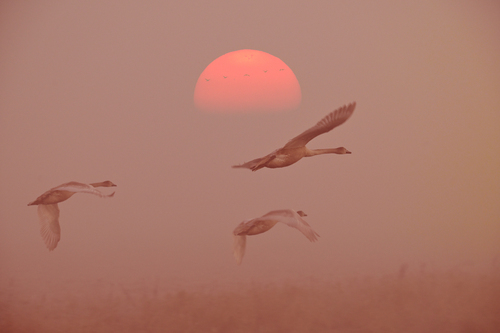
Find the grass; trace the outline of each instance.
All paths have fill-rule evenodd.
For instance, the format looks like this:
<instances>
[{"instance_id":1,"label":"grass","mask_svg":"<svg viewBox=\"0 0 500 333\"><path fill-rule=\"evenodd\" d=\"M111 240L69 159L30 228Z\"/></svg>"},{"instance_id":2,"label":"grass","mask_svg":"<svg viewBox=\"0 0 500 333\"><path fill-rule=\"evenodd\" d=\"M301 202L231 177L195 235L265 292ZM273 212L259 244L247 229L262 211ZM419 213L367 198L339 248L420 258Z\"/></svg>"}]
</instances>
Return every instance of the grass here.
<instances>
[{"instance_id":1,"label":"grass","mask_svg":"<svg viewBox=\"0 0 500 333\"><path fill-rule=\"evenodd\" d=\"M0 294L0 332L73 332L119 332L123 333L132 332L306 332L456 332L461 333L484 332L500 332L500 278L498 274L482 275L454 272L430 274L424 273L409 275L403 271L398 275L386 276L379 278L354 278L325 283L321 282L249 285L242 289L200 290L170 292L161 295L154 290L143 290L139 292L124 289L103 291L101 287L77 296L72 294L51 298L47 296L31 300L18 297L10 292Z\"/></svg>"}]
</instances>

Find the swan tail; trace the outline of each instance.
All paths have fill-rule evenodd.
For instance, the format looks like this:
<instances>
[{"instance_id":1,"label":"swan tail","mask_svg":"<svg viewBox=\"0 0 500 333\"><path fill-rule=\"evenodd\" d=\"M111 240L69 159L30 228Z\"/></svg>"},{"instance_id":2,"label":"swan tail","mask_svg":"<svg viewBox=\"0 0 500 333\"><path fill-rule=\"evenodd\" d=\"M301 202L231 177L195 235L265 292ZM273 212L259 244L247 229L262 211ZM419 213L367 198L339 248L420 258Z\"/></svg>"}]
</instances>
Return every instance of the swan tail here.
<instances>
[{"instance_id":1,"label":"swan tail","mask_svg":"<svg viewBox=\"0 0 500 333\"><path fill-rule=\"evenodd\" d=\"M238 265L240 265L245 252L246 242L246 235L233 235L233 254L235 258Z\"/></svg>"},{"instance_id":2,"label":"swan tail","mask_svg":"<svg viewBox=\"0 0 500 333\"><path fill-rule=\"evenodd\" d=\"M256 171L264 167L268 166L269 163L274 160L277 156L275 153L275 152L272 153L260 159L254 161L258 162L250 168L252 171Z\"/></svg>"},{"instance_id":3,"label":"swan tail","mask_svg":"<svg viewBox=\"0 0 500 333\"><path fill-rule=\"evenodd\" d=\"M252 169L257 165L258 161L254 160L238 165L233 165L232 168L243 168Z\"/></svg>"},{"instance_id":4,"label":"swan tail","mask_svg":"<svg viewBox=\"0 0 500 333\"><path fill-rule=\"evenodd\" d=\"M266 160L266 157L262 158L258 158L242 164L238 165L233 165L232 168L246 168L251 170L254 171L263 167L264 167L263 163L262 163L265 158Z\"/></svg>"}]
</instances>

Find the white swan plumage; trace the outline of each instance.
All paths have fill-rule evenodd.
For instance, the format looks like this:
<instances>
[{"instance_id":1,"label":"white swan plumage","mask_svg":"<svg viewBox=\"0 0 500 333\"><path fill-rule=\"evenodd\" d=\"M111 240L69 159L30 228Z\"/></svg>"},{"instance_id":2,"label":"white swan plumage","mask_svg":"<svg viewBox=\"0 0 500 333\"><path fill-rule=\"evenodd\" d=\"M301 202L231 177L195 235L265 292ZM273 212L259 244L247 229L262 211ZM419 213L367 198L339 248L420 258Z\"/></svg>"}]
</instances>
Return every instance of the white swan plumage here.
<instances>
[{"instance_id":1,"label":"white swan plumage","mask_svg":"<svg viewBox=\"0 0 500 333\"><path fill-rule=\"evenodd\" d=\"M304 157L316 156L316 155L332 153L337 154L348 154L352 153L343 147L324 149L310 149L305 146L306 144L320 134L326 133L345 122L352 114L356 105L356 101L348 105L345 105L333 111L326 116L315 125L292 139L284 146L261 158L258 158L242 164L233 166L233 168L247 168L256 171L264 167L271 168L279 168L288 166L295 163Z\"/></svg>"},{"instance_id":2,"label":"white swan plumage","mask_svg":"<svg viewBox=\"0 0 500 333\"><path fill-rule=\"evenodd\" d=\"M76 193L88 193L96 195L100 197L113 197L115 192L108 195L104 194L94 187L112 187L117 186L110 181L106 181L97 183L86 184L72 181L53 188L45 192L32 202L28 203L28 206L33 205L39 205L37 210L41 229L40 230L41 235L48 249L51 251L55 249L60 239L59 210L58 203L66 200Z\"/></svg>"},{"instance_id":3,"label":"white swan plumage","mask_svg":"<svg viewBox=\"0 0 500 333\"><path fill-rule=\"evenodd\" d=\"M243 221L233 230L233 254L238 264L241 264L245 252L246 244L246 236L255 235L265 232L272 228L276 223L281 222L289 226L297 229L301 232L312 242L316 241L319 236L302 217L307 216L303 211L295 211L291 209L284 209L271 211L260 217Z\"/></svg>"}]
</instances>

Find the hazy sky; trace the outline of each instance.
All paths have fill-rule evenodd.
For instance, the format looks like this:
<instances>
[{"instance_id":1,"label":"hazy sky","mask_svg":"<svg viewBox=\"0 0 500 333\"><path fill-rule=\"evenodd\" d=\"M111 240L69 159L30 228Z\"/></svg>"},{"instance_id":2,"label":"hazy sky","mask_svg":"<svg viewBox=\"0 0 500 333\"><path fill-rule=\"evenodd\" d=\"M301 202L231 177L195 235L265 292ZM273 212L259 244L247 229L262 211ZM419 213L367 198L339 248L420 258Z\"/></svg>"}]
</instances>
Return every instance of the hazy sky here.
<instances>
[{"instance_id":1,"label":"hazy sky","mask_svg":"<svg viewBox=\"0 0 500 333\"><path fill-rule=\"evenodd\" d=\"M286 1L267 1L29 2L3 1L0 5L0 243L0 282L16 281L39 287L76 280L132 281L154 279L176 283L231 283L305 278L327 279L346 274L393 272L404 262L417 270L421 262L433 267L450 268L460 264L489 265L500 252L500 5L495 1ZM302 89L302 105L297 111L269 114L209 114L198 111L193 104L194 87L201 72L213 60L228 52L246 48L264 51L282 59L294 72ZM310 142L309 148L347 147L353 155L325 155L303 160L287 168L249 171L229 167L267 154L311 126L335 108L352 101L358 102L353 116L341 127ZM115 197L107 200L80 193L61 205L61 241L53 253L47 250L40 235L36 208L26 205L48 189L68 181L95 182L110 180L118 185ZM232 230L242 220L286 207L307 212L307 221L322 237L314 244L295 230L281 224L264 234L248 238L246 256L238 267L232 256Z\"/></svg>"}]
</instances>

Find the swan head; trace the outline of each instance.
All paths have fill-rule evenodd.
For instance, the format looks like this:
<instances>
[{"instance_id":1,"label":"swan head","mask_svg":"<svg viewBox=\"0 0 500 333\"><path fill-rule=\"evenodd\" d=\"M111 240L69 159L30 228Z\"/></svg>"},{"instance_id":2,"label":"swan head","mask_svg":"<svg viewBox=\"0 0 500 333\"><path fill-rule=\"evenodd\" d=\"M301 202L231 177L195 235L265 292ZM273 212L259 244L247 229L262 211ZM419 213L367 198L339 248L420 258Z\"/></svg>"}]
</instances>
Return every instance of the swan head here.
<instances>
[{"instance_id":1,"label":"swan head","mask_svg":"<svg viewBox=\"0 0 500 333\"><path fill-rule=\"evenodd\" d=\"M302 217L307 216L307 214L300 210L296 212L298 213L297 214Z\"/></svg>"},{"instance_id":2,"label":"swan head","mask_svg":"<svg viewBox=\"0 0 500 333\"><path fill-rule=\"evenodd\" d=\"M109 181L100 182L102 183L90 184L93 185L95 187L114 187L118 186L116 185L110 181L108 180Z\"/></svg>"},{"instance_id":3,"label":"swan head","mask_svg":"<svg viewBox=\"0 0 500 333\"><path fill-rule=\"evenodd\" d=\"M350 150L349 152L345 147L339 147L338 149L337 147L338 154L351 154Z\"/></svg>"}]
</instances>

